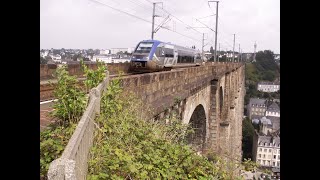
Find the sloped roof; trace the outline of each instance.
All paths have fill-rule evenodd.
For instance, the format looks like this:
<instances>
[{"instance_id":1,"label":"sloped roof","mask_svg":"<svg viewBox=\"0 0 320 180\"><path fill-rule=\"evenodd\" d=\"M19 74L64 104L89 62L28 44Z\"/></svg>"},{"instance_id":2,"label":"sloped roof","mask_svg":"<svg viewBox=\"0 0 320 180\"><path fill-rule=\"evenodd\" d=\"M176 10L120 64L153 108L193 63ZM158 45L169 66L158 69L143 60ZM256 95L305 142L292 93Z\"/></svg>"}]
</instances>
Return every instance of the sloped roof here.
<instances>
[{"instance_id":1,"label":"sloped roof","mask_svg":"<svg viewBox=\"0 0 320 180\"><path fill-rule=\"evenodd\" d=\"M272 124L272 129L276 130L280 129L280 117L268 116L265 117L269 119L270 119Z\"/></svg>"},{"instance_id":2,"label":"sloped roof","mask_svg":"<svg viewBox=\"0 0 320 180\"><path fill-rule=\"evenodd\" d=\"M280 83L278 82L270 82L262 81L257 84L259 85L280 85Z\"/></svg>"},{"instance_id":3,"label":"sloped roof","mask_svg":"<svg viewBox=\"0 0 320 180\"><path fill-rule=\"evenodd\" d=\"M280 112L280 108L277 103L273 102L272 102L270 106L268 106L267 111Z\"/></svg>"},{"instance_id":4,"label":"sloped roof","mask_svg":"<svg viewBox=\"0 0 320 180\"><path fill-rule=\"evenodd\" d=\"M273 134L269 135L258 135L258 144L261 145L265 145L266 142L266 145L270 145L270 143L274 144L276 146L280 146L280 137L278 136L272 135Z\"/></svg>"},{"instance_id":5,"label":"sloped roof","mask_svg":"<svg viewBox=\"0 0 320 180\"><path fill-rule=\"evenodd\" d=\"M266 101L266 99L252 98L250 98L250 103L249 101L250 106L255 105L256 107L256 105L260 106L261 105L265 105Z\"/></svg>"}]
</instances>

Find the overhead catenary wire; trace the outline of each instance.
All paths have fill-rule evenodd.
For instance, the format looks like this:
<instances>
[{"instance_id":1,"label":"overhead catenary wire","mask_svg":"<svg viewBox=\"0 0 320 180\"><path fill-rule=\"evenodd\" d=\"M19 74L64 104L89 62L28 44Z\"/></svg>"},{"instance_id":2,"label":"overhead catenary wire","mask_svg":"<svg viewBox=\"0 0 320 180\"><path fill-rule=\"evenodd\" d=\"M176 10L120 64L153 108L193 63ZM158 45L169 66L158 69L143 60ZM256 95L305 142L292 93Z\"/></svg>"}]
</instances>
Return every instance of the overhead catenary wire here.
<instances>
[{"instance_id":1,"label":"overhead catenary wire","mask_svg":"<svg viewBox=\"0 0 320 180\"><path fill-rule=\"evenodd\" d=\"M168 11L161 7L158 7L161 9L169 15L173 17L183 24L187 26L188 28L192 29L197 32L201 34L203 33L201 32L200 32L194 28L184 22L175 16L171 14L173 13L168 12ZM150 3L154 3L150 1L151 0L145 0L149 2Z\"/></svg>"},{"instance_id":2,"label":"overhead catenary wire","mask_svg":"<svg viewBox=\"0 0 320 180\"><path fill-rule=\"evenodd\" d=\"M106 6L114 10L125 14L138 19L149 23L153 23L150 21L135 15L122 10L116 8L109 5L108 5L96 0L90 0L88 1L92 1L101 5ZM162 27L162 28L172 32L176 33L180 35L188 38L198 42L202 42L201 41L196 39L183 34L176 31L174 31L168 28L164 27ZM159 25L155 23L155 25L156 25L160 26Z\"/></svg>"}]
</instances>

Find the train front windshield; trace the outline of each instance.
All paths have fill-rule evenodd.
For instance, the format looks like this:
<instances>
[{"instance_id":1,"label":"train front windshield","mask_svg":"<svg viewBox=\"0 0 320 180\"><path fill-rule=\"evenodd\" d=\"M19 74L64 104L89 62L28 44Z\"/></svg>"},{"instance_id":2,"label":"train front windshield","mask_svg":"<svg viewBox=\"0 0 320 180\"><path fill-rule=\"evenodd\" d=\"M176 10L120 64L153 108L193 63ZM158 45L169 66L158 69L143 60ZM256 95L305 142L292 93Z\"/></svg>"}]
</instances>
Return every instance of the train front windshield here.
<instances>
[{"instance_id":1,"label":"train front windshield","mask_svg":"<svg viewBox=\"0 0 320 180\"><path fill-rule=\"evenodd\" d=\"M150 53L151 49L153 45L153 42L142 42L140 43L139 44L137 48L136 47L135 53Z\"/></svg>"}]
</instances>

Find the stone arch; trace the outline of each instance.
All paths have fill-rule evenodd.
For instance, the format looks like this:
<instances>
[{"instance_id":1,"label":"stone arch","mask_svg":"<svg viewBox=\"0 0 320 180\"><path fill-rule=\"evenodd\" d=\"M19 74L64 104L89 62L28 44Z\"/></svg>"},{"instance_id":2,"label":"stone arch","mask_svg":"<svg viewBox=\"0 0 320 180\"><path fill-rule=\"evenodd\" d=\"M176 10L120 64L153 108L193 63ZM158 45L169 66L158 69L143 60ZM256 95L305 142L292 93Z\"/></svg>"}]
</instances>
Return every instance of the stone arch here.
<instances>
[{"instance_id":1,"label":"stone arch","mask_svg":"<svg viewBox=\"0 0 320 180\"><path fill-rule=\"evenodd\" d=\"M194 110L189 121L189 128L192 128L194 132L194 133L188 135L186 139L187 139L187 143L191 145L198 151L202 151L205 147L207 130L207 125L206 114L205 109L203 105L199 104Z\"/></svg>"}]
</instances>

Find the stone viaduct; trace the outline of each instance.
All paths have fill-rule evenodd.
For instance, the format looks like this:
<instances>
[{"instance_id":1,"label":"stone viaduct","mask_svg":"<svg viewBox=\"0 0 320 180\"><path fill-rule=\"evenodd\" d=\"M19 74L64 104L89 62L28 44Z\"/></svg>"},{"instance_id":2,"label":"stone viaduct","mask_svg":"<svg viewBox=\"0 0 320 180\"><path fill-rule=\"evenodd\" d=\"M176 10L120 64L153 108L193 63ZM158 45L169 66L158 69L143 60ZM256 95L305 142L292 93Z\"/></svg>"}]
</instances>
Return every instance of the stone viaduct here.
<instances>
[{"instance_id":1,"label":"stone viaduct","mask_svg":"<svg viewBox=\"0 0 320 180\"><path fill-rule=\"evenodd\" d=\"M195 129L195 133L187 138L190 144L200 153L213 152L228 159L241 161L242 153L242 124L245 88L245 67L243 63L206 63L205 65L197 67L193 67L161 72L133 75L121 77L120 81L124 91L133 93L152 109L150 117L156 120L164 120L167 116L178 115L184 124L189 124ZM87 170L87 158L93 139L94 124L92 120L100 110L100 101L101 93L109 80L107 79L89 93L91 99L87 108L76 129L64 151L61 157L53 161L50 165L48 176L48 180L65 179L85 179Z\"/></svg>"},{"instance_id":2,"label":"stone viaduct","mask_svg":"<svg viewBox=\"0 0 320 180\"><path fill-rule=\"evenodd\" d=\"M192 127L196 129L194 135L188 138L190 143L194 145L200 152L205 152L212 151L225 156L241 161L242 151L242 123L244 103L245 88L244 84L245 80L245 72L244 65L240 63L208 63L204 66L195 67L170 71L135 75L128 76L121 79L121 83L124 90L133 92L145 102L151 106L155 119L162 119L167 116L171 116L175 112L182 120L186 124L190 123Z\"/></svg>"}]
</instances>

